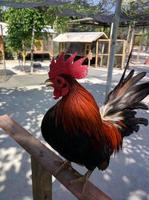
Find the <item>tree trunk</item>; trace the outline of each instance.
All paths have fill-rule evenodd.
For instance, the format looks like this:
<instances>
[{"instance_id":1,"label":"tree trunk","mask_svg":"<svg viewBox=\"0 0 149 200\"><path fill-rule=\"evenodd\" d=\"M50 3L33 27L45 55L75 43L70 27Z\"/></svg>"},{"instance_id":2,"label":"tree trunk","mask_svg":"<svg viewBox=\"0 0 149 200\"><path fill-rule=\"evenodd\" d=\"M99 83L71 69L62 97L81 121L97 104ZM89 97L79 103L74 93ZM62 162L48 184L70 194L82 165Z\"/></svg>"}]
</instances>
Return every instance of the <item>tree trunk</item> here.
<instances>
[{"instance_id":1,"label":"tree trunk","mask_svg":"<svg viewBox=\"0 0 149 200\"><path fill-rule=\"evenodd\" d=\"M25 65L26 61L26 52L24 50L22 53L22 61L23 67Z\"/></svg>"},{"instance_id":2,"label":"tree trunk","mask_svg":"<svg viewBox=\"0 0 149 200\"><path fill-rule=\"evenodd\" d=\"M2 54L3 64L4 76L4 80L6 80L7 74L6 66L5 55L5 50L4 43L3 32L3 28L1 24L0 26L1 31L2 43Z\"/></svg>"},{"instance_id":3,"label":"tree trunk","mask_svg":"<svg viewBox=\"0 0 149 200\"><path fill-rule=\"evenodd\" d=\"M31 58L30 57L31 61L31 73L33 73L33 58L34 44L34 39L35 35L34 28L35 27L33 22L32 32L31 45L31 50L30 54Z\"/></svg>"}]
</instances>

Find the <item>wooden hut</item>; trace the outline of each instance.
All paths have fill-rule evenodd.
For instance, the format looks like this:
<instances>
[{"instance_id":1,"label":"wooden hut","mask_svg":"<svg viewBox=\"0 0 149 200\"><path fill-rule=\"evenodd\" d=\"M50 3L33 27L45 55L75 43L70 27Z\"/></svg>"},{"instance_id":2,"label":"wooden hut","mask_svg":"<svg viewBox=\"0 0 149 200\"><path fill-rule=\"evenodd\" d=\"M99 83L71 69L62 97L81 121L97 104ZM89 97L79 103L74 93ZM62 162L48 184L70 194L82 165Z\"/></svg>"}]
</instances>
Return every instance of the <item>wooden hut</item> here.
<instances>
[{"instance_id":1,"label":"wooden hut","mask_svg":"<svg viewBox=\"0 0 149 200\"><path fill-rule=\"evenodd\" d=\"M98 45L99 39L106 39L108 38L105 33L101 32L67 32L69 33L64 33L57 36L53 41L59 43L59 52L63 52L62 51L66 52L66 54L71 54L76 51L78 52L78 56L86 56L91 50L93 58L92 59L94 63L95 63L98 56L98 51L97 47Z\"/></svg>"},{"instance_id":2,"label":"wooden hut","mask_svg":"<svg viewBox=\"0 0 149 200\"><path fill-rule=\"evenodd\" d=\"M55 38L53 40L54 42L58 42L59 46L59 52L63 52L62 51L66 52L67 55L71 54L76 51L78 52L78 56L85 56L90 52L92 52L92 57L91 64L95 64L95 67L100 66L108 66L109 57L110 49L110 40L104 32L67 32L69 33L64 33L59 35ZM117 45L116 52L115 57L116 55L116 61L115 65L121 67L123 67L124 62L125 58L125 40L117 40Z\"/></svg>"}]
</instances>

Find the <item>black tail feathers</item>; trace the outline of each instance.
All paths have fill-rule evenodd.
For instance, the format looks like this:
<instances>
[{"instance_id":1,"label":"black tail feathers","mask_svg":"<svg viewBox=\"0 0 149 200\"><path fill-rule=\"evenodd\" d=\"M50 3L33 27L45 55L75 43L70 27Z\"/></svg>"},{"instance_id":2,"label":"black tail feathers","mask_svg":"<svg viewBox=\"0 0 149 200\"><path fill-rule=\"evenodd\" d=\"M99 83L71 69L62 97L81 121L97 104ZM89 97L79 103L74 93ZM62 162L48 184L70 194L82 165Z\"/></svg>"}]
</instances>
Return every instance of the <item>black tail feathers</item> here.
<instances>
[{"instance_id":1,"label":"black tail feathers","mask_svg":"<svg viewBox=\"0 0 149 200\"><path fill-rule=\"evenodd\" d=\"M145 82L139 83L146 74L145 72L142 72L136 75L134 75L134 70L131 70L125 79L123 74L121 79L117 86L111 91L107 97L105 104L102 110L103 110L102 115L104 120L109 120L113 122L116 126L118 126L123 137L131 134L135 131L136 133L139 129L140 124L142 124L146 126L148 125L148 120L144 118L140 118L136 117L137 112L133 110L141 109L145 109L144 110L148 109L148 106L141 102L143 99L149 95L149 82Z\"/></svg>"}]
</instances>

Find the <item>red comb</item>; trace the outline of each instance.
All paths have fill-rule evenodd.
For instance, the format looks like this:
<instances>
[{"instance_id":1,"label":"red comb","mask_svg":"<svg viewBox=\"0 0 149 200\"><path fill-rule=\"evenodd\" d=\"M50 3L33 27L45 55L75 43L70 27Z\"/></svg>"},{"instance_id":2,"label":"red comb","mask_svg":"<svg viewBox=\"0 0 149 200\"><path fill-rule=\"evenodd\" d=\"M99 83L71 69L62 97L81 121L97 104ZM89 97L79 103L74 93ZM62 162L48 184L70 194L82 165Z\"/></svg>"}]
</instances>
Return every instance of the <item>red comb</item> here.
<instances>
[{"instance_id":1,"label":"red comb","mask_svg":"<svg viewBox=\"0 0 149 200\"><path fill-rule=\"evenodd\" d=\"M72 76L74 78L79 79L83 78L87 76L88 69L87 65L82 65L82 64L86 58L86 57L78 59L79 60L74 61L75 57L77 56L77 52L76 52L70 56L67 60L64 60L64 58L65 54L63 53L60 54L57 59L54 59L51 61L49 74L49 78L54 78L59 75L62 74L66 74Z\"/></svg>"}]
</instances>

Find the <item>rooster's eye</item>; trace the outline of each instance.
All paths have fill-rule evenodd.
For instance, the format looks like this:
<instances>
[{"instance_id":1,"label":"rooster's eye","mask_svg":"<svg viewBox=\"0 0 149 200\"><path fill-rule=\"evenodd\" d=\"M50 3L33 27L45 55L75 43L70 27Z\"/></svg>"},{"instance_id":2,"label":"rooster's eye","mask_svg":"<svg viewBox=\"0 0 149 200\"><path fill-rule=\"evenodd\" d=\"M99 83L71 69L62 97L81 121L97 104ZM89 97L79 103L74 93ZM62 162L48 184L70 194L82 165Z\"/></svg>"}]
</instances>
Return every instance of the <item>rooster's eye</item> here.
<instances>
[{"instance_id":1,"label":"rooster's eye","mask_svg":"<svg viewBox=\"0 0 149 200\"><path fill-rule=\"evenodd\" d=\"M57 77L55 81L55 87L60 88L58 89L62 88L60 89L64 88L67 88L68 86L68 85L64 78L62 77Z\"/></svg>"},{"instance_id":2,"label":"rooster's eye","mask_svg":"<svg viewBox=\"0 0 149 200\"><path fill-rule=\"evenodd\" d=\"M67 85L65 81L62 77L58 77L55 81L55 83L57 87L61 87L62 88L67 86Z\"/></svg>"},{"instance_id":3,"label":"rooster's eye","mask_svg":"<svg viewBox=\"0 0 149 200\"><path fill-rule=\"evenodd\" d=\"M57 84L61 85L62 83L63 82L59 79L57 79Z\"/></svg>"},{"instance_id":4,"label":"rooster's eye","mask_svg":"<svg viewBox=\"0 0 149 200\"><path fill-rule=\"evenodd\" d=\"M67 84L65 82L63 85L63 88L66 88L67 86Z\"/></svg>"}]
</instances>

